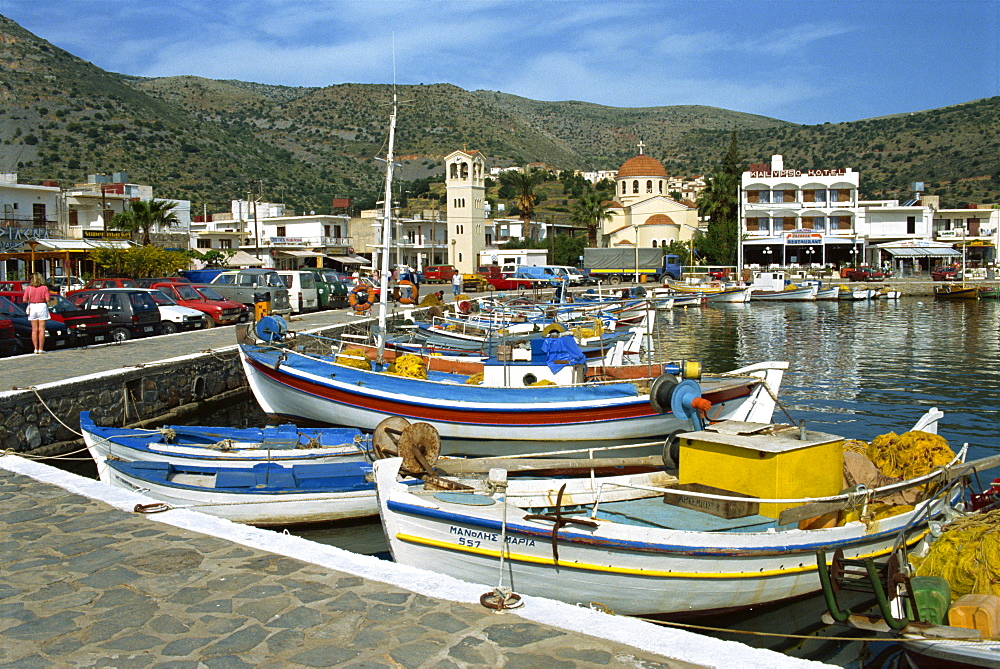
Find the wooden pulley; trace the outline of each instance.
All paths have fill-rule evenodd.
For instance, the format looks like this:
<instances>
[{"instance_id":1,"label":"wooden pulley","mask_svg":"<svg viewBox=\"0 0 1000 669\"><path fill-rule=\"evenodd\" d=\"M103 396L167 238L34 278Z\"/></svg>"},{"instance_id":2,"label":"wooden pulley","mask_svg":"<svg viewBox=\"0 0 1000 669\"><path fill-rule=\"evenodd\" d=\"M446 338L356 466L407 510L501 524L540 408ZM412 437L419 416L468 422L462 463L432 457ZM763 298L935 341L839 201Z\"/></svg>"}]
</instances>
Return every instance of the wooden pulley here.
<instances>
[{"instance_id":1,"label":"wooden pulley","mask_svg":"<svg viewBox=\"0 0 1000 669\"><path fill-rule=\"evenodd\" d=\"M390 416L379 423L375 428L372 439L373 450L377 459L398 457L400 452L398 443L403 432L410 424L408 420L399 416Z\"/></svg>"},{"instance_id":2,"label":"wooden pulley","mask_svg":"<svg viewBox=\"0 0 1000 669\"><path fill-rule=\"evenodd\" d=\"M439 457L441 448L441 441L438 432L431 424L424 422L418 422L404 428L397 442L398 453L403 459L402 470L412 474L431 474Z\"/></svg>"}]
</instances>

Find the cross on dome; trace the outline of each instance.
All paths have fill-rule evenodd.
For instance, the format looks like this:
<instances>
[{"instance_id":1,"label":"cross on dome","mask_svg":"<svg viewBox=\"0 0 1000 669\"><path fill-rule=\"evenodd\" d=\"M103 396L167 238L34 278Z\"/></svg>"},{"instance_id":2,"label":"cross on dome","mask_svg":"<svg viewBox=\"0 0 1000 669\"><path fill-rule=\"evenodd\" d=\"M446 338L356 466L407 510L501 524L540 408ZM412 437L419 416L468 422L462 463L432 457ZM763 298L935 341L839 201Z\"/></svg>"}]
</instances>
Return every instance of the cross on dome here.
<instances>
[{"instance_id":1,"label":"cross on dome","mask_svg":"<svg viewBox=\"0 0 1000 669\"><path fill-rule=\"evenodd\" d=\"M641 155L643 154L643 150L645 146L644 142L641 139L637 145L639 149L639 154Z\"/></svg>"}]
</instances>

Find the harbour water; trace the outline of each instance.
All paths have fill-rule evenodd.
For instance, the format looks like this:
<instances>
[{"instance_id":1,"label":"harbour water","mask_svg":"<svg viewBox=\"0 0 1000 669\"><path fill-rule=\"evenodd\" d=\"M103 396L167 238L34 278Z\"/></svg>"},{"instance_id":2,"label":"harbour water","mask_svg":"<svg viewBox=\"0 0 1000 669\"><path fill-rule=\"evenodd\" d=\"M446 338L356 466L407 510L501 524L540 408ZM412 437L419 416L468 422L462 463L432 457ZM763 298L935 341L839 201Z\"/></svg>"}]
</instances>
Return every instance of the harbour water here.
<instances>
[{"instance_id":1,"label":"harbour water","mask_svg":"<svg viewBox=\"0 0 1000 669\"><path fill-rule=\"evenodd\" d=\"M867 440L890 431L905 432L931 406L946 412L938 430L955 449L968 442L970 459L1000 452L996 420L1000 397L1000 302L991 300L975 302L936 302L931 298L908 298L895 301L808 303L760 303L704 306L659 313L656 340L676 359L700 359L706 371L721 372L764 360L788 360L791 364L779 393L781 407L774 420L805 420L811 429ZM892 666L898 651L891 643L860 643L861 633L823 626L818 620L825 607L818 596L790 604L696 622L731 631L703 633L847 667ZM387 548L377 519L300 530L297 535L364 554L384 554ZM194 423L240 426L263 424L263 413L249 405L229 407L225 414L196 417ZM810 634L834 638L807 642L792 636L760 636L744 634L739 630L784 634ZM984 474L984 484L1000 472Z\"/></svg>"}]
</instances>

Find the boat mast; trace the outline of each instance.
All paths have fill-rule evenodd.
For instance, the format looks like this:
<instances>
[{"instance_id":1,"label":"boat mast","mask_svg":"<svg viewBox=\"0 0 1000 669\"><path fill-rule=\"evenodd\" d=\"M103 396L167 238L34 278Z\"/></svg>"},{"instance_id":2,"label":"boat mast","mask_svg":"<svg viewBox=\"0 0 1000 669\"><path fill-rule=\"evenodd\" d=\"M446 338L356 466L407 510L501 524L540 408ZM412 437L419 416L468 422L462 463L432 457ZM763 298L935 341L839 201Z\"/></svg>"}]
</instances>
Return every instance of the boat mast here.
<instances>
[{"instance_id":1,"label":"boat mast","mask_svg":"<svg viewBox=\"0 0 1000 669\"><path fill-rule=\"evenodd\" d=\"M397 112L397 97L394 89L386 163L386 175L382 227L380 281L380 291L378 319L377 348L377 363L382 364L384 360L385 339L386 335L388 302L391 297L388 290L389 278L389 252L391 240L391 222L392 188L395 131Z\"/></svg>"}]
</instances>

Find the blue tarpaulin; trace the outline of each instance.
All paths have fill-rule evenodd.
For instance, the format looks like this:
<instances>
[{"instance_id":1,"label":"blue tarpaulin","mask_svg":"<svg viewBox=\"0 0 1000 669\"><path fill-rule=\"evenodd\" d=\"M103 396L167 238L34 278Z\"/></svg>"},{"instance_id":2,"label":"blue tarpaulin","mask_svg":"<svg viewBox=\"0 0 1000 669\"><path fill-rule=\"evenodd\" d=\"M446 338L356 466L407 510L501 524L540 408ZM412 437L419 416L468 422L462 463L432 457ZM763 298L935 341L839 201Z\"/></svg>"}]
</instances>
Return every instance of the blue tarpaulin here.
<instances>
[{"instance_id":1,"label":"blue tarpaulin","mask_svg":"<svg viewBox=\"0 0 1000 669\"><path fill-rule=\"evenodd\" d=\"M547 337L543 340L541 348L546 357L546 363L552 372L556 373L568 364L586 364L586 358L579 348L573 335L554 337Z\"/></svg>"}]
</instances>

